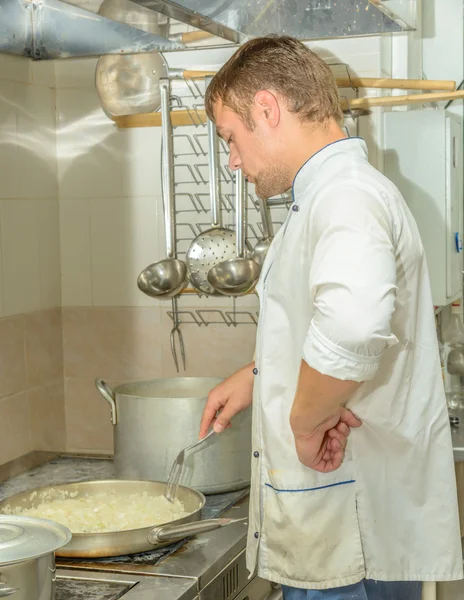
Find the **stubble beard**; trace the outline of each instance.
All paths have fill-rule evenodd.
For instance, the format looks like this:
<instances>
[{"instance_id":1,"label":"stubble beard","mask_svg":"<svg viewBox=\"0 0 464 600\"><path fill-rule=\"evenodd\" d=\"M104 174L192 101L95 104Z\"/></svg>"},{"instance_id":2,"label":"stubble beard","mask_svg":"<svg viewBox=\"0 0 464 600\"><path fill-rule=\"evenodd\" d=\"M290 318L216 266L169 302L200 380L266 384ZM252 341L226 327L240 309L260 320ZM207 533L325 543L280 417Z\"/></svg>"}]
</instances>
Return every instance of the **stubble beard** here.
<instances>
[{"instance_id":1,"label":"stubble beard","mask_svg":"<svg viewBox=\"0 0 464 600\"><path fill-rule=\"evenodd\" d=\"M255 191L258 197L265 199L282 194L288 190L291 187L292 181L289 171L284 165L278 165L276 166L270 166L260 172L255 178Z\"/></svg>"}]
</instances>

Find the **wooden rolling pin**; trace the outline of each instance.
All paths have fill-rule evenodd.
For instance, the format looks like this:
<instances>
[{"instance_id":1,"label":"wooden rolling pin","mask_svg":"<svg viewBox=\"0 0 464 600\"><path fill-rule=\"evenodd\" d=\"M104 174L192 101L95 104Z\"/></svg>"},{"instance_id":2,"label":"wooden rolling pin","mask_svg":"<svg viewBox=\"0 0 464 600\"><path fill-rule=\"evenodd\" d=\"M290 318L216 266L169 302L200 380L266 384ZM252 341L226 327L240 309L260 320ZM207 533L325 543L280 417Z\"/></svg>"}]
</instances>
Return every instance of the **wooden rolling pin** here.
<instances>
[{"instance_id":1,"label":"wooden rolling pin","mask_svg":"<svg viewBox=\"0 0 464 600\"><path fill-rule=\"evenodd\" d=\"M464 99L464 90L461 91L429 93L425 94L412 94L396 96L356 98L350 100L342 99L341 104L343 110L365 108L399 106L403 105ZM157 112L155 113L130 115L113 117L113 119L119 128L146 127L150 127L161 126L161 114ZM206 114L204 110L190 111L180 110L178 111L171 111L171 120L173 126L201 124L206 122Z\"/></svg>"},{"instance_id":2,"label":"wooden rolling pin","mask_svg":"<svg viewBox=\"0 0 464 600\"><path fill-rule=\"evenodd\" d=\"M454 91L456 88L456 82L451 80L431 80L409 79L368 78L362 78L337 77L336 81L339 88L367 88L390 89L418 90L431 91ZM186 70L178 69L174 69L171 71L176 77L193 78L202 78L215 75L217 71Z\"/></svg>"}]
</instances>

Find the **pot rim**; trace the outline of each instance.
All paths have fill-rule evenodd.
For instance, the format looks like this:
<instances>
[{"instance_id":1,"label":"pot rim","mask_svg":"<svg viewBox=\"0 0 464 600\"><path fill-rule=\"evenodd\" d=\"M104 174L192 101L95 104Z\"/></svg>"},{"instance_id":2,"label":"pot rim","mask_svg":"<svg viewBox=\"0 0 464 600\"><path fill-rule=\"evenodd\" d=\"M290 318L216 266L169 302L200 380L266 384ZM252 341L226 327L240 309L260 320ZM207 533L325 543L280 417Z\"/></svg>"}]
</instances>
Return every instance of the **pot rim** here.
<instances>
[{"instance_id":1,"label":"pot rim","mask_svg":"<svg viewBox=\"0 0 464 600\"><path fill-rule=\"evenodd\" d=\"M135 398L161 400L166 399L187 400L200 399L207 396L210 390L224 380L224 378L216 377L169 377L167 378L157 378L129 381L118 385L112 388L114 395L120 398L124 397L129 398ZM146 385L154 384L159 382L160 385L176 382L193 383L199 384L201 382L208 383L208 390L200 394L187 394L180 396L169 395L169 393L156 395L156 394L141 396L137 394L137 388ZM129 390L130 387L134 389Z\"/></svg>"}]
</instances>

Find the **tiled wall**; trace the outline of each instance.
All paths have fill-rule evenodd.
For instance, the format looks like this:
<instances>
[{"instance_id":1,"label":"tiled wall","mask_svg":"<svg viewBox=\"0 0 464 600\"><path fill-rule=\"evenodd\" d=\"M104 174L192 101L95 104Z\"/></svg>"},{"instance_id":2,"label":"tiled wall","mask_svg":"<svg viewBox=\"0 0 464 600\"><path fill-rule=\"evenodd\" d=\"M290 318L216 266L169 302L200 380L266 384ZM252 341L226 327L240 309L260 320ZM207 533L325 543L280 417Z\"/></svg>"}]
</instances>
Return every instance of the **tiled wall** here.
<instances>
[{"instance_id":1,"label":"tiled wall","mask_svg":"<svg viewBox=\"0 0 464 600\"><path fill-rule=\"evenodd\" d=\"M109 407L95 389L94 378L101 377L113 384L139 379L177 375L171 355L169 335L172 324L166 313L171 309L171 302L150 299L137 289L136 280L141 269L165 255L160 191L160 128L119 130L104 114L94 88L96 60L84 59L56 62L57 108L57 144L60 198L64 362L67 450L112 452L113 444ZM185 375L226 376L250 360L254 350L255 327L251 325L232 326L220 325L199 326L187 324L182 326L188 365ZM380 40L376 38L334 41L317 48L328 61L337 62L343 57L359 75L374 76L380 74ZM172 67L217 68L226 60L231 49L165 54ZM200 308L232 310L231 300L226 299L201 299L190 297L179 300L180 310ZM361 125L361 133L369 143L374 164L377 160L376 121L372 119ZM239 300L238 309L257 311L259 305L255 296ZM353 123L347 123L352 133L356 133ZM207 223L210 214L201 218Z\"/></svg>"},{"instance_id":2,"label":"tiled wall","mask_svg":"<svg viewBox=\"0 0 464 600\"><path fill-rule=\"evenodd\" d=\"M0 55L0 423L0 464L18 457L32 450L61 449L65 448L60 264L59 215L55 131L54 66L49 63L33 63L24 59Z\"/></svg>"}]
</instances>

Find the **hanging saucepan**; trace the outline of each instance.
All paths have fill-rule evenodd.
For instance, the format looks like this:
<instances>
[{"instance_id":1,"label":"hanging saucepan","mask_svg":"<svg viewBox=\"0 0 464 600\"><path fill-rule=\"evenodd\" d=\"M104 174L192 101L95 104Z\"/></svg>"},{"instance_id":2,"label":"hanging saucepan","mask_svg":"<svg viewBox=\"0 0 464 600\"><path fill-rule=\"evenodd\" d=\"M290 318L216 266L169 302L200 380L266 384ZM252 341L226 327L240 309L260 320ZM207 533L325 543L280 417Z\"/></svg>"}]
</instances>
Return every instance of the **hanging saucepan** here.
<instances>
[{"instance_id":1,"label":"hanging saucepan","mask_svg":"<svg viewBox=\"0 0 464 600\"><path fill-rule=\"evenodd\" d=\"M160 80L169 76L189 77L206 76L215 73L210 71L193 71L178 69L169 69L161 53L154 52L139 54L109 55L101 56L97 63L95 78L96 89L103 109L109 117L142 113L148 113L158 111L161 105L160 90Z\"/></svg>"},{"instance_id":2,"label":"hanging saucepan","mask_svg":"<svg viewBox=\"0 0 464 600\"><path fill-rule=\"evenodd\" d=\"M56 555L64 557L80 557L93 558L129 555L148 551L168 545L184 538L211 531L246 519L217 518L201 521L201 512L206 499L200 492L184 486L179 486L175 496L182 503L187 514L183 517L161 524L136 529L99 533L72 533L72 538L66 545L56 550ZM54 496L61 499L64 492L72 495L73 499L86 496L86 498L116 495L129 502L129 497L134 494L147 494L163 498L166 486L165 482L114 480L90 481L46 487L17 494L0 502L0 513L20 509L36 508L39 504L52 501Z\"/></svg>"}]
</instances>

